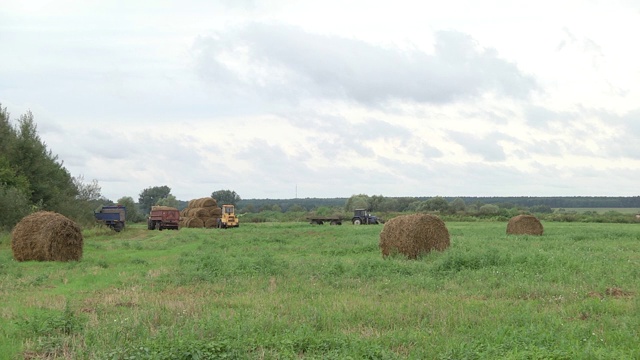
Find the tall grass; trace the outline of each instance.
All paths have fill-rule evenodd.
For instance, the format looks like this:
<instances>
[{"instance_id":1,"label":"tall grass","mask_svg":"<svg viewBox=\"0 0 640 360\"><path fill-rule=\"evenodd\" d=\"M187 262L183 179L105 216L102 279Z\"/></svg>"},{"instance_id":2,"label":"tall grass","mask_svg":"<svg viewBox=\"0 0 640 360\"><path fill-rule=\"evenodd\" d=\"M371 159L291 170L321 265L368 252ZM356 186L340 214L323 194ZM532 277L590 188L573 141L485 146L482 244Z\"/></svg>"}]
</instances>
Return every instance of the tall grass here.
<instances>
[{"instance_id":1,"label":"tall grass","mask_svg":"<svg viewBox=\"0 0 640 360\"><path fill-rule=\"evenodd\" d=\"M84 259L73 263L14 262L8 240L0 242L0 353L12 358L111 359L287 359L292 358L351 359L548 359L639 358L640 313L638 307L640 268L640 226L619 224L546 223L544 236L506 236L506 222L447 223L451 236L450 250L428 254L412 262L399 256L383 260L378 247L381 226L313 226L304 223L266 223L225 230L186 229L159 232L133 226L120 233L93 230L85 232Z\"/></svg>"}]
</instances>

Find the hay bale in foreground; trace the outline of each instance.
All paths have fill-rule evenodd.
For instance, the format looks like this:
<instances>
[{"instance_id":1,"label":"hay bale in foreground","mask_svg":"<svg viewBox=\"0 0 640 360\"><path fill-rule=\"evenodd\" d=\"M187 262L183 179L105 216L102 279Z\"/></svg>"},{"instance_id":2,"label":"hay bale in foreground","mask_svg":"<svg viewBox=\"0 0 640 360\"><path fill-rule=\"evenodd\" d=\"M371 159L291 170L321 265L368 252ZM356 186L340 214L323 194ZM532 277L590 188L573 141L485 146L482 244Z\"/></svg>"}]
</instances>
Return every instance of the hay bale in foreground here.
<instances>
[{"instance_id":1,"label":"hay bale in foreground","mask_svg":"<svg viewBox=\"0 0 640 360\"><path fill-rule=\"evenodd\" d=\"M416 259L420 254L429 252L433 250L443 251L450 246L450 235L444 223L439 217L428 214L414 214L410 215L404 215L393 218L385 223L384 227L380 234L380 240L379 244L383 257L396 253L404 254L410 259Z\"/></svg>"},{"instance_id":2,"label":"hay bale in foreground","mask_svg":"<svg viewBox=\"0 0 640 360\"><path fill-rule=\"evenodd\" d=\"M541 223L535 216L531 215L518 215L510 219L507 225L506 233L513 235L543 235L543 227Z\"/></svg>"},{"instance_id":3,"label":"hay bale in foreground","mask_svg":"<svg viewBox=\"0 0 640 360\"><path fill-rule=\"evenodd\" d=\"M76 223L64 216L55 212L39 211L23 218L13 229L11 243L14 258L18 261L26 261L30 260L45 261L76 261L81 259L83 251L83 236L80 228Z\"/></svg>"}]
</instances>

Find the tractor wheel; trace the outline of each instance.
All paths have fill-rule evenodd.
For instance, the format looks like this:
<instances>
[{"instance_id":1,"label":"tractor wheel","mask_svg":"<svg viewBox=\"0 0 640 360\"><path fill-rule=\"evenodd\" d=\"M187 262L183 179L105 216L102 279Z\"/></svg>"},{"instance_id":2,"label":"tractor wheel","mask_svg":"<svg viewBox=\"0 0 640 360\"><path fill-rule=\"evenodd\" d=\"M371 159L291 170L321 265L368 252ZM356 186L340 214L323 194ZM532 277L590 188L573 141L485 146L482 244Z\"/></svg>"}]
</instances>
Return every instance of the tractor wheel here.
<instances>
[{"instance_id":1,"label":"tractor wheel","mask_svg":"<svg viewBox=\"0 0 640 360\"><path fill-rule=\"evenodd\" d=\"M354 219L353 221L353 225L361 225L361 220L359 219Z\"/></svg>"}]
</instances>

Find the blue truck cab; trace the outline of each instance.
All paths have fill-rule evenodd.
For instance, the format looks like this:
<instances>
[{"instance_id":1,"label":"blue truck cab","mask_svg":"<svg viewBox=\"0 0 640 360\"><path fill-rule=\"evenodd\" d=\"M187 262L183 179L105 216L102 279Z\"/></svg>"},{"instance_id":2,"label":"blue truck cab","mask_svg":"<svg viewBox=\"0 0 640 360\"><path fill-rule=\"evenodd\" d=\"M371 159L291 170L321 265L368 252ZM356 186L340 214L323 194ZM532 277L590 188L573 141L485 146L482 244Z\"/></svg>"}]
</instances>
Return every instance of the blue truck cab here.
<instances>
[{"instance_id":1,"label":"blue truck cab","mask_svg":"<svg viewBox=\"0 0 640 360\"><path fill-rule=\"evenodd\" d=\"M94 215L97 222L101 223L113 229L114 231L119 232L124 229L125 225L126 211L126 207L121 205L117 205L115 206L102 206L99 211L94 211Z\"/></svg>"}]
</instances>

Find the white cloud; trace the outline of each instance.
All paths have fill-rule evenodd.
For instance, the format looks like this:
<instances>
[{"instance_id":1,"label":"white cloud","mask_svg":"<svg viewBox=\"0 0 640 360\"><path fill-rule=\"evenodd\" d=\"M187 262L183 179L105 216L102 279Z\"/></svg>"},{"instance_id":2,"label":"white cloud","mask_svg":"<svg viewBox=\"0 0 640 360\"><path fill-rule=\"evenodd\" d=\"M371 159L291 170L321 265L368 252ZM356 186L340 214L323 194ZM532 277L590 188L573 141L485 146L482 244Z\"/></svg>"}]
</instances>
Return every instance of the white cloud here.
<instances>
[{"instance_id":1,"label":"white cloud","mask_svg":"<svg viewBox=\"0 0 640 360\"><path fill-rule=\"evenodd\" d=\"M640 52L631 45L640 29L640 7L634 2L584 1L519 3L504 0L432 2L403 1L282 1L88 2L37 0L4 4L0 13L0 38L4 55L0 60L0 101L15 118L30 109L43 139L73 175L98 180L106 197L137 196L145 187L167 185L180 200L201 197L220 189L233 189L244 198L277 198L300 197L339 197L362 193L390 196L471 195L638 195L635 184L640 168L637 145L640 135Z\"/></svg>"}]
</instances>

